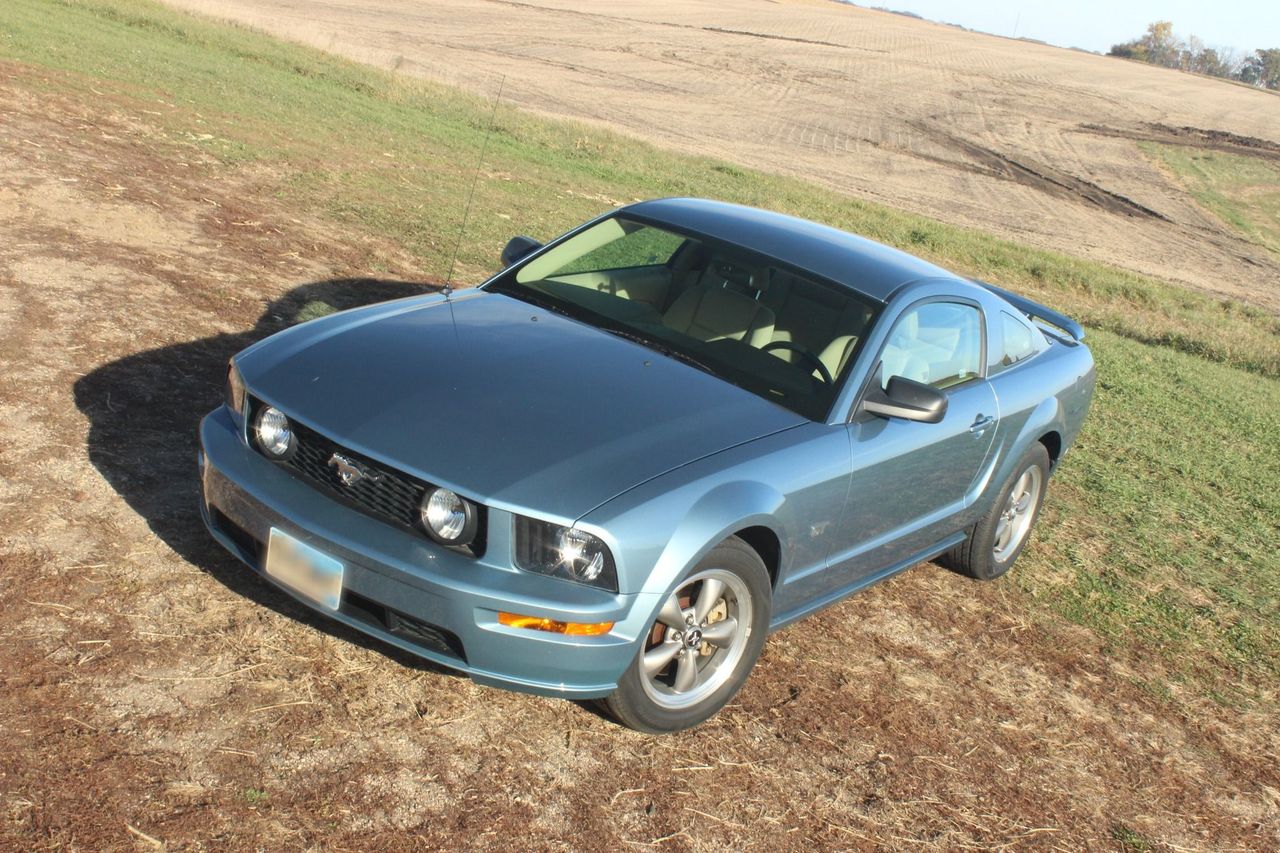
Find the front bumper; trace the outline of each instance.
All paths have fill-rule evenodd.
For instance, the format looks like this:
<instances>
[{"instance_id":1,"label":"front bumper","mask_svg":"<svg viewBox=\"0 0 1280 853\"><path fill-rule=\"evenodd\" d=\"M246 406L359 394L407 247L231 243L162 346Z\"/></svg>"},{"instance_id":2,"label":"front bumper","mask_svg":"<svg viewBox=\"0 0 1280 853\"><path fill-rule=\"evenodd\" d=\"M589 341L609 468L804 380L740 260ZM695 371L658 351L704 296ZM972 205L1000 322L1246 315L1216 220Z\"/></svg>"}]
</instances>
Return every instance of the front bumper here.
<instances>
[{"instance_id":1,"label":"front bumper","mask_svg":"<svg viewBox=\"0 0 1280 853\"><path fill-rule=\"evenodd\" d=\"M658 596L650 594L621 595L520 571L511 566L510 514L492 509L486 555L478 560L438 546L429 540L364 515L326 496L323 492L247 447L229 410L221 406L201 422L202 515L213 537L258 574L316 611L413 654L468 674L475 682L541 695L586 699L609 695L636 654ZM336 612L298 595L263 572L264 547L273 526L344 562L342 605ZM612 632L601 637L579 637L505 626L497 622L500 610L568 622L615 622Z\"/></svg>"}]
</instances>

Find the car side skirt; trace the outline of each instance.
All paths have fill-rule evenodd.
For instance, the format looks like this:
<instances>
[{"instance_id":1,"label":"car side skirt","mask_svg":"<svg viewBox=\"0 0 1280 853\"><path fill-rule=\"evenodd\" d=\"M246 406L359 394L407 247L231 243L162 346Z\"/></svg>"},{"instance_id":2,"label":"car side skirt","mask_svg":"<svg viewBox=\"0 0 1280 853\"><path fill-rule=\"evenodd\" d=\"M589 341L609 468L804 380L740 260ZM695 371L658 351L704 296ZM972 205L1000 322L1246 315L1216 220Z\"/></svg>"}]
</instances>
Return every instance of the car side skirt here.
<instances>
[{"instance_id":1,"label":"car side skirt","mask_svg":"<svg viewBox=\"0 0 1280 853\"><path fill-rule=\"evenodd\" d=\"M897 563L859 579L848 585L784 613L775 614L770 624L769 631L773 633L811 614L836 603L866 588L889 578L919 563L927 561L944 553L965 540L966 534L960 531Z\"/></svg>"}]
</instances>

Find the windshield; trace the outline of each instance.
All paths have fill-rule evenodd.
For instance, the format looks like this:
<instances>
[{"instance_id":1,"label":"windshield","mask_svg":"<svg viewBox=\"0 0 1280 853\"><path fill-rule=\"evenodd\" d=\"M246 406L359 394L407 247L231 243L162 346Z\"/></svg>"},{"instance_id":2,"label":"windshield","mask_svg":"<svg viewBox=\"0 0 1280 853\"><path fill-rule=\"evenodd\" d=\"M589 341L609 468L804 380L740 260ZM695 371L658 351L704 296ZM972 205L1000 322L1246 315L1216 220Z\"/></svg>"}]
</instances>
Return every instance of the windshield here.
<instances>
[{"instance_id":1,"label":"windshield","mask_svg":"<svg viewBox=\"0 0 1280 853\"><path fill-rule=\"evenodd\" d=\"M824 283L780 266L745 249L618 216L604 219L489 283L486 287L570 316L680 360L813 420L825 420L841 381L874 317L874 303L849 289Z\"/></svg>"}]
</instances>

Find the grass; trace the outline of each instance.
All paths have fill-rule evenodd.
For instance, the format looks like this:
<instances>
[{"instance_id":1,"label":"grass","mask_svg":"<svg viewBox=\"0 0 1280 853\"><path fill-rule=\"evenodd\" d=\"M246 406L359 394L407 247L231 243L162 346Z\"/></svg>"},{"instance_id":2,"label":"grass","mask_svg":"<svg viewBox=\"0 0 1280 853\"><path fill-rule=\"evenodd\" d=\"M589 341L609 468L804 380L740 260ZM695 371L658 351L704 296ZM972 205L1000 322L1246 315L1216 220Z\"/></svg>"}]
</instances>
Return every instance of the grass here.
<instances>
[{"instance_id":1,"label":"grass","mask_svg":"<svg viewBox=\"0 0 1280 853\"><path fill-rule=\"evenodd\" d=\"M1178 680L1214 685L1224 702L1246 701L1258 680L1274 684L1278 675L1280 575L1276 521L1280 516L1280 384L1166 347L1146 345L1105 332L1091 333L1101 381L1086 429L1054 483L1058 522L1040 525L1037 543L1011 580L1061 615L1092 628L1116 646L1143 650L1165 659Z\"/></svg>"},{"instance_id":2,"label":"grass","mask_svg":"<svg viewBox=\"0 0 1280 853\"><path fill-rule=\"evenodd\" d=\"M325 210L340 222L390 236L419 258L425 272L442 278L449 270L461 216L492 114L492 132L458 269L459 280L478 280L494 267L502 245L515 230L546 239L618 203L659 195L699 195L767 207L822 221L911 251L966 274L988 278L1066 309L1087 324L1141 341L1169 346L1270 377L1280 377L1280 321L1237 302L1223 302L1112 267L1022 245L855 199L794 179L774 176L708 158L679 156L619 135L575 124L541 119L481 98L407 79L227 25L208 22L140 0L10 0L0 8L0 55L82 75L54 85L102 86L152 102L175 142L195 143L228 164L265 163L281 175L285 194L302 203Z\"/></svg>"},{"instance_id":3,"label":"grass","mask_svg":"<svg viewBox=\"0 0 1280 853\"><path fill-rule=\"evenodd\" d=\"M1235 228L1244 236L1280 256L1280 163L1260 158L1208 150L1149 143L1141 143L1145 152L1175 173L1194 198L1224 221Z\"/></svg>"},{"instance_id":4,"label":"grass","mask_svg":"<svg viewBox=\"0 0 1280 853\"><path fill-rule=\"evenodd\" d=\"M41 67L49 91L99 92L148 112L175 147L196 145L216 159L218 169L267 181L284 204L316 209L352 232L390 236L416 257L425 275L443 277L450 266L461 219L491 116L495 115L456 278L477 281L496 266L500 247L515 232L546 238L619 203L646 197L691 194L754 204L837 225L1039 298L1087 323L1101 377L1093 414L1056 481L1050 517L1013 579L1039 618L1086 624L1129 660L1161 663L1143 671L1154 693L1168 692L1159 672L1227 703L1248 703L1277 684L1280 484L1280 326L1275 316L1236 302L1222 302L1127 271L1019 244L840 195L813 185L711 159L676 155L606 131L530 116L482 98L399 77L231 26L211 23L140 0L9 0L0 6L0 57Z\"/></svg>"},{"instance_id":5,"label":"grass","mask_svg":"<svg viewBox=\"0 0 1280 853\"><path fill-rule=\"evenodd\" d=\"M1139 853L1153 849L1153 844L1144 836L1122 823L1118 823L1112 827L1112 839L1116 841L1123 850Z\"/></svg>"}]
</instances>

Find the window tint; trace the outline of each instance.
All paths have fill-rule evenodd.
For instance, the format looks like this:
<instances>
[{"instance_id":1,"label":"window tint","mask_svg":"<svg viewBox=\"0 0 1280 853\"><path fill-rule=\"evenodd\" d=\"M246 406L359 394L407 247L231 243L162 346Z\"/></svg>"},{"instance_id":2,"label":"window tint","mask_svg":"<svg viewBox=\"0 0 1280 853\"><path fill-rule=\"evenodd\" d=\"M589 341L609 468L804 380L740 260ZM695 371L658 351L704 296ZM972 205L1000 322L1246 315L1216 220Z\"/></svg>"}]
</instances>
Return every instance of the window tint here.
<instances>
[{"instance_id":1,"label":"window tint","mask_svg":"<svg viewBox=\"0 0 1280 853\"><path fill-rule=\"evenodd\" d=\"M961 303L935 302L919 306L899 318L882 354L882 382L886 387L891 376L900 376L940 388L951 387L979 375L982 345L981 315L975 307Z\"/></svg>"},{"instance_id":2,"label":"window tint","mask_svg":"<svg viewBox=\"0 0 1280 853\"><path fill-rule=\"evenodd\" d=\"M626 269L666 264L685 241L684 237L661 229L622 220L611 220L580 236L584 242L603 238L607 241L569 260L545 277L568 275L586 272ZM562 247L568 250L577 237Z\"/></svg>"},{"instance_id":3,"label":"window tint","mask_svg":"<svg viewBox=\"0 0 1280 853\"><path fill-rule=\"evenodd\" d=\"M685 234L618 217L604 219L501 274L484 287L571 317L695 367L815 421L825 419L839 391L846 365L854 362L875 319L877 304L856 291L780 268L747 247L716 241L714 245L695 233ZM670 267L671 252L681 251L678 272ZM636 295L650 287L661 298L649 299Z\"/></svg>"},{"instance_id":4,"label":"window tint","mask_svg":"<svg viewBox=\"0 0 1280 853\"><path fill-rule=\"evenodd\" d=\"M1036 342L1035 334L1031 328L1006 312L1001 312L1001 319L1003 343L1003 355L1001 361L1003 365L1011 365L1038 352L1039 348Z\"/></svg>"}]
</instances>

